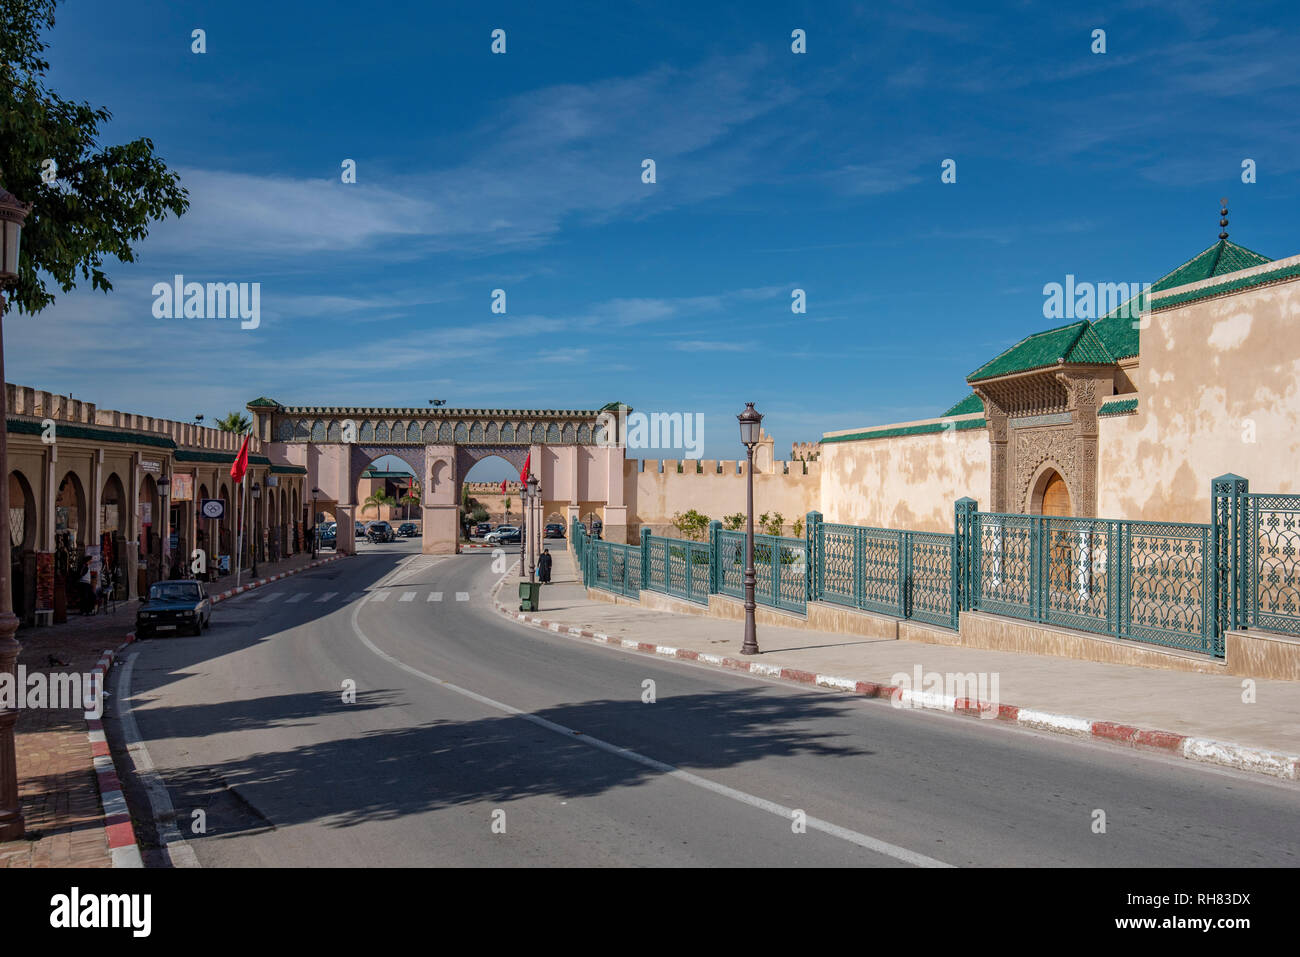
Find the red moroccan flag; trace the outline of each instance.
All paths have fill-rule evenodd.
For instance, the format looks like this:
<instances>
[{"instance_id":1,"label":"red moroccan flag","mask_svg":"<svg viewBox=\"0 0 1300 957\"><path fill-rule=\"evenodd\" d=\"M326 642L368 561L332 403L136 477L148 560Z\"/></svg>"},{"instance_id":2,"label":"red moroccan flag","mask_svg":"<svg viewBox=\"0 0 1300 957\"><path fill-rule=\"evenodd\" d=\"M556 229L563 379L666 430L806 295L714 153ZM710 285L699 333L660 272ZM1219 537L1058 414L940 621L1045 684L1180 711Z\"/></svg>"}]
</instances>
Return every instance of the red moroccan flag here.
<instances>
[{"instance_id":1,"label":"red moroccan flag","mask_svg":"<svg viewBox=\"0 0 1300 957\"><path fill-rule=\"evenodd\" d=\"M250 435L245 435L238 454L230 470L230 474L235 483L241 482L248 469L248 450Z\"/></svg>"},{"instance_id":2,"label":"red moroccan flag","mask_svg":"<svg viewBox=\"0 0 1300 957\"><path fill-rule=\"evenodd\" d=\"M503 480L501 484L501 491L503 495L507 492L507 480Z\"/></svg>"},{"instance_id":3,"label":"red moroccan flag","mask_svg":"<svg viewBox=\"0 0 1300 957\"><path fill-rule=\"evenodd\" d=\"M530 467L531 455L530 451L526 457L525 462L520 474L520 482L526 484L528 477Z\"/></svg>"}]
</instances>

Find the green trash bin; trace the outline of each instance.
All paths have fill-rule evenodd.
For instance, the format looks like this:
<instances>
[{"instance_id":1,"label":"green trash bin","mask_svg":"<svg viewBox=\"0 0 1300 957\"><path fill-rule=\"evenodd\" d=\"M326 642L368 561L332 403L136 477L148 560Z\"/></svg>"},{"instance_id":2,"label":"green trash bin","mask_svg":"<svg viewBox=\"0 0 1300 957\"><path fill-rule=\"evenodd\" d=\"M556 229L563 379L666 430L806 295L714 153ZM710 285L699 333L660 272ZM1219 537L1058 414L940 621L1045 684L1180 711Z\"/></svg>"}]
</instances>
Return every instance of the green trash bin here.
<instances>
[{"instance_id":1,"label":"green trash bin","mask_svg":"<svg viewBox=\"0 0 1300 957\"><path fill-rule=\"evenodd\" d=\"M539 611L539 603L540 583L532 581L521 581L519 585L520 611Z\"/></svg>"}]
</instances>

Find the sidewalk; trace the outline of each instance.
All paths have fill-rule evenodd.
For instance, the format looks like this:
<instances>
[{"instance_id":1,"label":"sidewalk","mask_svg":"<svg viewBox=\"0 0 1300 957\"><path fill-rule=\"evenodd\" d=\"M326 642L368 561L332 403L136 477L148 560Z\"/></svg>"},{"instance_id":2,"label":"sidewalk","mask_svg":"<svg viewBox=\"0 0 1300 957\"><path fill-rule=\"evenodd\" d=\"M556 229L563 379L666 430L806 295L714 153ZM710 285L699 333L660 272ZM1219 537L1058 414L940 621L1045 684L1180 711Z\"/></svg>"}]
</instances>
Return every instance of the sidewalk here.
<instances>
[{"instance_id":1,"label":"sidewalk","mask_svg":"<svg viewBox=\"0 0 1300 957\"><path fill-rule=\"evenodd\" d=\"M47 709L20 710L15 733L19 789L27 833L19 840L0 843L0 867L112 867L113 861L108 830L99 781L112 779L111 766L103 779L94 762L95 752L108 753L104 745L91 742L91 727L80 709ZM138 601L119 602L113 612L84 617L72 611L65 623L49 627L20 629L16 636L22 647L18 660L29 676L38 673L91 673L105 651L119 647L133 631ZM290 557L278 563L259 563L259 579L295 572L311 564L310 553ZM234 574L209 585L209 594L215 598L234 586ZM321 560L334 557L333 550L320 553ZM245 572L242 579L246 585L252 578ZM65 664L51 664L51 657Z\"/></svg>"},{"instance_id":2,"label":"sidewalk","mask_svg":"<svg viewBox=\"0 0 1300 957\"><path fill-rule=\"evenodd\" d=\"M1174 751L1192 759L1260 771L1295 781L1300 774L1300 684L1262 679L1255 682L1255 703L1243 703L1243 679L1238 676L1195 674L1043 656L765 626L758 627L759 656L741 658L742 623L735 621L649 610L610 595L607 601L589 599L568 549L554 549L552 583L541 590L541 611L524 617L552 631L567 631L651 652L879 697L890 697L896 674L928 673L996 675L999 717L1040 729ZM910 705L954 710L952 698L922 694L919 688L903 697ZM496 597L499 610L518 618L518 600L504 588ZM965 700L958 700L956 710L966 711Z\"/></svg>"}]
</instances>

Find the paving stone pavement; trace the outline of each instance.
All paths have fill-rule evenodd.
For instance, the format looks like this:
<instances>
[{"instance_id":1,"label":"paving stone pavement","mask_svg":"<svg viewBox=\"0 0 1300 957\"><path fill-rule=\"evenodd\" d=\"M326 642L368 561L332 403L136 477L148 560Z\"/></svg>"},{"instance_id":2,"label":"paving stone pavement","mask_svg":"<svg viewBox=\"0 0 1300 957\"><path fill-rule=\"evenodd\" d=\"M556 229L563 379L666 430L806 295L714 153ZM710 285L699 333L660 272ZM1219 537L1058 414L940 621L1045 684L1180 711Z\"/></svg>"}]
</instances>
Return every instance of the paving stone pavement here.
<instances>
[{"instance_id":1,"label":"paving stone pavement","mask_svg":"<svg viewBox=\"0 0 1300 957\"><path fill-rule=\"evenodd\" d=\"M20 711L15 730L19 789L27 835L15 841L0 842L0 867L112 867L112 863L86 719L82 710L33 709ZM104 651L121 645L133 629L138 601L118 602L111 612L85 616L70 612L67 622L49 627L20 629L16 636L22 646L18 661L28 672L89 674ZM259 563L259 578L295 570L310 564L310 553L273 563ZM234 586L233 574L209 586L212 595ZM322 557L332 557L333 551L324 551ZM67 664L51 664L51 658Z\"/></svg>"}]
</instances>

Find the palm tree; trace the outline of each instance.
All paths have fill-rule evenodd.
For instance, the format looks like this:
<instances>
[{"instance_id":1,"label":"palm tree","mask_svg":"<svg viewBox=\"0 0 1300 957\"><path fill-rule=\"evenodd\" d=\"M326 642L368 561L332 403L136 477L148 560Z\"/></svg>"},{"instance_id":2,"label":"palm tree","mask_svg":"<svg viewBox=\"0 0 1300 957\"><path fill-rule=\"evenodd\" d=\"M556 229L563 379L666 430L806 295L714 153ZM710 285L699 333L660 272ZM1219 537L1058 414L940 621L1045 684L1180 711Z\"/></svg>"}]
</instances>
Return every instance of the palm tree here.
<instances>
[{"instance_id":1,"label":"palm tree","mask_svg":"<svg viewBox=\"0 0 1300 957\"><path fill-rule=\"evenodd\" d=\"M225 432L242 433L248 431L252 424L248 417L237 411L232 411L225 416L216 420L216 425L218 429Z\"/></svg>"},{"instance_id":2,"label":"palm tree","mask_svg":"<svg viewBox=\"0 0 1300 957\"><path fill-rule=\"evenodd\" d=\"M413 505L419 505L420 500L418 496L409 491L399 499L399 503L407 507L406 520L410 519L409 508Z\"/></svg>"},{"instance_id":3,"label":"palm tree","mask_svg":"<svg viewBox=\"0 0 1300 957\"><path fill-rule=\"evenodd\" d=\"M380 489L375 491L364 501L362 512L364 514L366 509L374 506L377 519L379 516L379 508L382 506L391 506L396 504L396 500L386 494L384 490Z\"/></svg>"}]
</instances>

